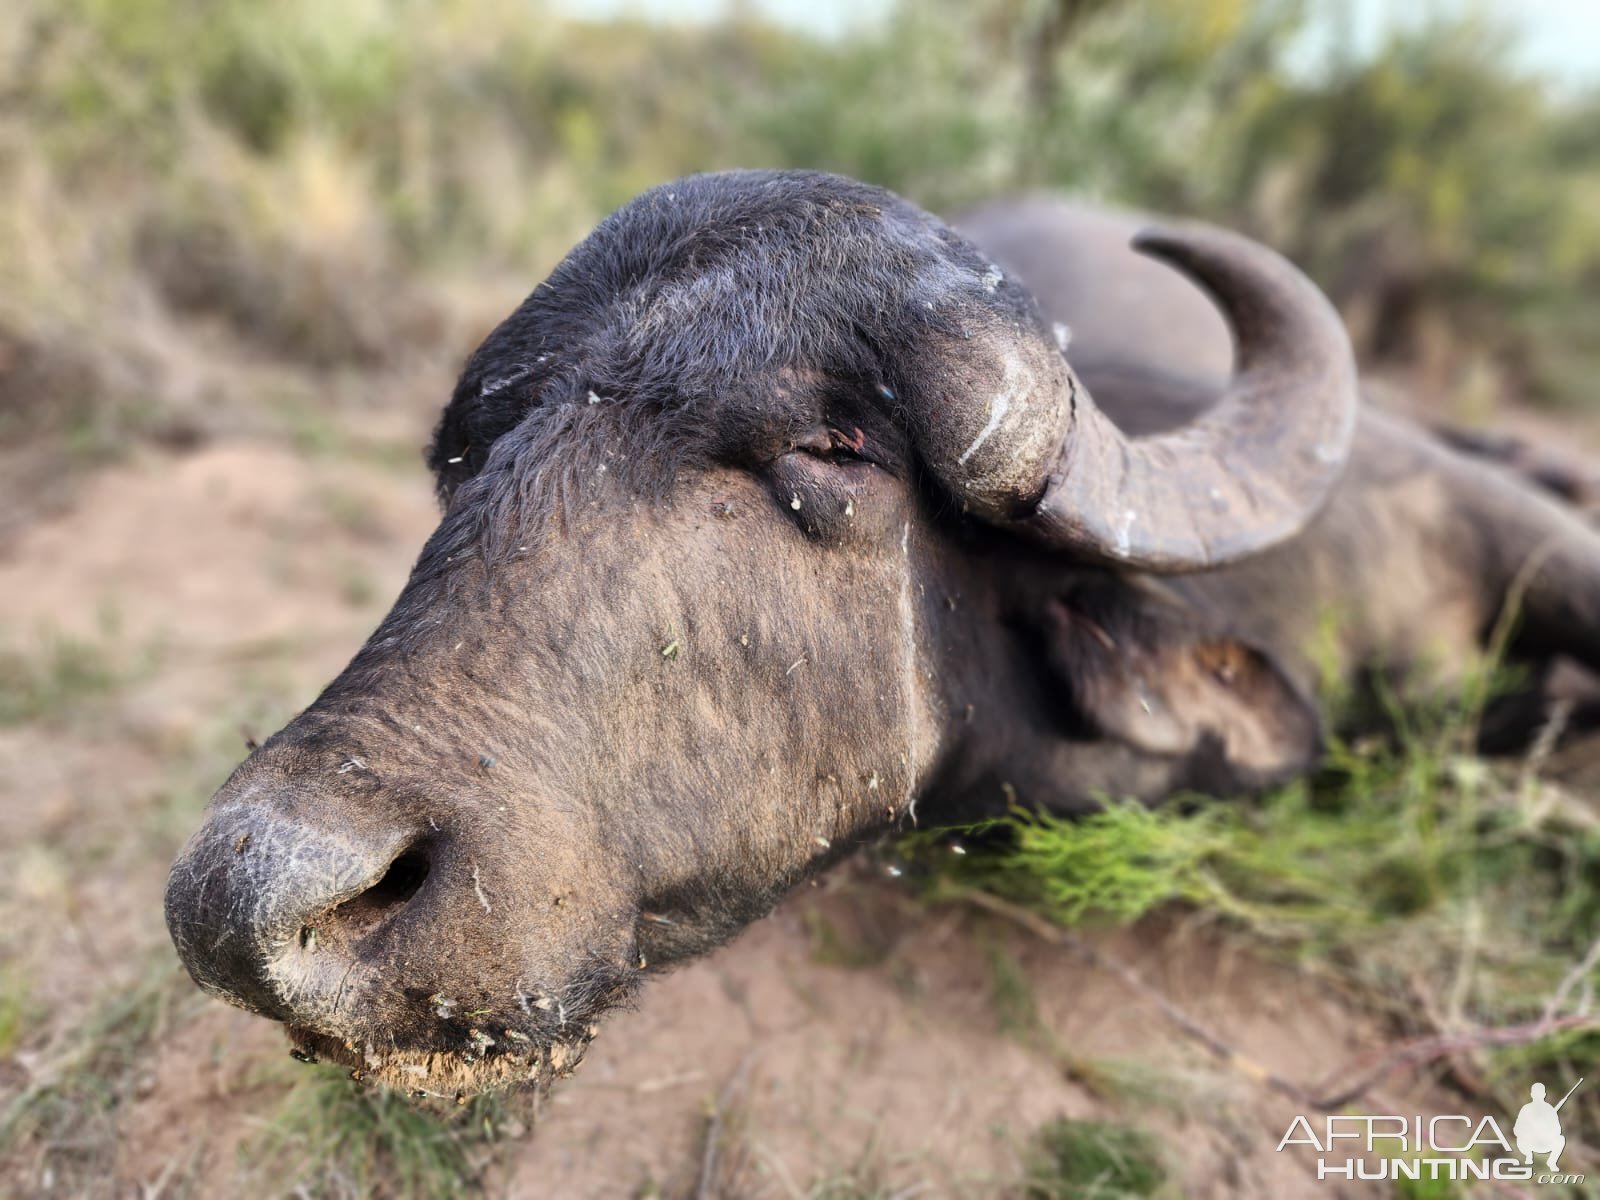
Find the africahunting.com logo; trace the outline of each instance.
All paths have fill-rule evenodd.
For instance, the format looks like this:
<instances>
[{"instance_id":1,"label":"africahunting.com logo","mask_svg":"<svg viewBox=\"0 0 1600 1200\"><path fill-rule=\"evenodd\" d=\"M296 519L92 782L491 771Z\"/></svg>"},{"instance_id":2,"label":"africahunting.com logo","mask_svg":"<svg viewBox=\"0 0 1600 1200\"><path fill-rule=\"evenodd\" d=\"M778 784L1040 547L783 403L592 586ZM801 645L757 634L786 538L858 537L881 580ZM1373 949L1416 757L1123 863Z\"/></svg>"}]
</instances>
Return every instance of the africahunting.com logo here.
<instances>
[{"instance_id":1,"label":"africahunting.com logo","mask_svg":"<svg viewBox=\"0 0 1600 1200\"><path fill-rule=\"evenodd\" d=\"M1580 1078L1557 1103L1548 1103L1543 1083L1532 1084L1529 1101L1518 1110L1509 1140L1494 1117L1472 1118L1467 1116L1331 1115L1313 1119L1297 1115L1276 1147L1279 1153L1294 1145L1314 1148L1318 1180L1514 1180L1548 1183L1581 1184L1583 1174L1559 1174L1559 1159L1566 1145L1559 1112L1584 1080Z\"/></svg>"}]
</instances>

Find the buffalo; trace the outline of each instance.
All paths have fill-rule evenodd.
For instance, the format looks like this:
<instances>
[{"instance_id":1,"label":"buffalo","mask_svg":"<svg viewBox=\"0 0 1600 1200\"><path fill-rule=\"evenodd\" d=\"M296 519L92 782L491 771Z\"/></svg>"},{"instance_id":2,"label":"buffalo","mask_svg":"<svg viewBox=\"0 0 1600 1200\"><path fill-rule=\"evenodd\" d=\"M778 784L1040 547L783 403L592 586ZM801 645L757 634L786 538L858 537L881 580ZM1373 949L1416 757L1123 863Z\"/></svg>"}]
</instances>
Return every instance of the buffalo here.
<instances>
[{"instance_id":1,"label":"buffalo","mask_svg":"<svg viewBox=\"0 0 1600 1200\"><path fill-rule=\"evenodd\" d=\"M1529 668L1502 726L1514 738L1538 722L1538 678L1559 657L1600 669L1600 541L1576 511L1530 473L1365 405L1345 329L1325 297L1284 259L1245 238L1193 223L1139 230L1136 218L1043 199L980 208L957 231L888 192L824 173L735 172L692 177L646 192L600 224L470 357L428 452L444 511L396 604L364 647L314 703L234 770L170 873L165 914L180 957L201 988L287 1025L296 1048L417 1095L444 1096L551 1080L575 1066L604 1012L632 995L646 974L722 943L807 877L898 824L966 822L1019 802L1074 814L1118 796L1154 803L1178 791L1246 794L1308 772L1339 722L1371 718L1325 697L1380 692L1420 701L1456 689L1492 643Z\"/></svg>"}]
</instances>

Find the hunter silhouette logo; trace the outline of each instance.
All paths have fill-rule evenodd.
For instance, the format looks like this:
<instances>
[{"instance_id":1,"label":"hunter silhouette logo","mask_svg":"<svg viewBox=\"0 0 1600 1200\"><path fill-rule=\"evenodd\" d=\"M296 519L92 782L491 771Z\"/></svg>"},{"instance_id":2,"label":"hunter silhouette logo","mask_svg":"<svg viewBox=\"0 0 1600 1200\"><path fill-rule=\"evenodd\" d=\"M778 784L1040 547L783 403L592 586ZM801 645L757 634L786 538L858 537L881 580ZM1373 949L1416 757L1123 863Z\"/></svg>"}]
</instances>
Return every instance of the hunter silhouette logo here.
<instances>
[{"instance_id":1,"label":"hunter silhouette logo","mask_svg":"<svg viewBox=\"0 0 1600 1200\"><path fill-rule=\"evenodd\" d=\"M1583 1081L1581 1077L1557 1104L1552 1106L1545 1101L1546 1088L1542 1083L1534 1083L1530 1090L1530 1102L1522 1107L1518 1114L1513 1129L1517 1150L1524 1155L1524 1163L1531 1164L1535 1155L1547 1155L1546 1165L1550 1171L1555 1171L1566 1140L1562 1133L1558 1112Z\"/></svg>"},{"instance_id":2,"label":"hunter silhouette logo","mask_svg":"<svg viewBox=\"0 0 1600 1200\"><path fill-rule=\"evenodd\" d=\"M1494 1116L1439 1115L1425 1116L1333 1114L1314 1120L1297 1115L1277 1145L1279 1153L1292 1146L1311 1147L1317 1155L1315 1166L1317 1180L1489 1180L1568 1184L1583 1183L1583 1174L1558 1174L1558 1161L1568 1142L1562 1128L1561 1110L1585 1080L1581 1078L1553 1105L1547 1101L1545 1084L1534 1082L1529 1089L1530 1100L1518 1110L1509 1138Z\"/></svg>"}]
</instances>

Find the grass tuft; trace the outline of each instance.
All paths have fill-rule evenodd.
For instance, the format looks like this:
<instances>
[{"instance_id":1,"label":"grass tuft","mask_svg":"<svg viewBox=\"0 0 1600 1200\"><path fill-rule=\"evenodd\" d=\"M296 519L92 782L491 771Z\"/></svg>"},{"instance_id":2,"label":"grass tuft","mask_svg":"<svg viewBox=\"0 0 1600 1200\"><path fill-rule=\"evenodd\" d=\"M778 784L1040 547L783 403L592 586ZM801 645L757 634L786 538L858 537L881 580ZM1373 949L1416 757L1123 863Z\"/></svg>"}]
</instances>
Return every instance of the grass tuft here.
<instances>
[{"instance_id":1,"label":"grass tuft","mask_svg":"<svg viewBox=\"0 0 1600 1200\"><path fill-rule=\"evenodd\" d=\"M33 653L12 649L0 650L0 725L22 724L33 720L57 719L83 703L111 692L126 682L128 673L114 661L106 645L63 635L52 638Z\"/></svg>"},{"instance_id":2,"label":"grass tuft","mask_svg":"<svg viewBox=\"0 0 1600 1200\"><path fill-rule=\"evenodd\" d=\"M1038 910L1067 925L1130 923L1168 903L1211 911L1275 944L1306 956L1359 957L1375 966L1394 959L1390 946L1414 968L1413 950L1474 914L1490 914L1509 975L1525 972L1523 987L1506 978L1500 995L1532 996L1567 969L1600 928L1600 832L1518 772L1454 755L1452 734L1437 741L1361 752L1336 746L1322 774L1266 795L1254 803L1193 798L1155 810L1122 803L1077 820L1020 810L970 830L964 855L937 853L939 835L913 835L907 848L931 869L936 885L979 888ZM1460 938L1444 937L1440 945L1453 955Z\"/></svg>"},{"instance_id":3,"label":"grass tuft","mask_svg":"<svg viewBox=\"0 0 1600 1200\"><path fill-rule=\"evenodd\" d=\"M1027 1200L1131 1200L1154 1195L1168 1177L1155 1138L1145 1131L1109 1123L1058 1118L1038 1130L1025 1157L1026 1181L1021 1195Z\"/></svg>"},{"instance_id":4,"label":"grass tuft","mask_svg":"<svg viewBox=\"0 0 1600 1200\"><path fill-rule=\"evenodd\" d=\"M1031 983L1024 969L1014 956L1002 943L991 943L987 948L990 973L990 996L998 1031L1026 1043L1036 1041L1046 1034Z\"/></svg>"},{"instance_id":5,"label":"grass tuft","mask_svg":"<svg viewBox=\"0 0 1600 1200\"><path fill-rule=\"evenodd\" d=\"M8 977L0 982L0 1060L9 1055L22 1038L28 1011L28 991L25 980L19 975L8 973Z\"/></svg>"},{"instance_id":6,"label":"grass tuft","mask_svg":"<svg viewBox=\"0 0 1600 1200\"><path fill-rule=\"evenodd\" d=\"M289 1091L271 1125L242 1151L247 1170L277 1191L356 1200L375 1194L400 1196L412 1200L438 1200L473 1192L482 1186L499 1143L522 1132L522 1122L510 1115L505 1098L479 1096L447 1118L419 1108L393 1092L357 1085L340 1069L321 1065L310 1069Z\"/></svg>"},{"instance_id":7,"label":"grass tuft","mask_svg":"<svg viewBox=\"0 0 1600 1200\"><path fill-rule=\"evenodd\" d=\"M174 1004L199 999L174 965L164 957L131 986L115 993L77 1028L55 1039L53 1056L31 1072L31 1080L0 1112L0 1171L31 1181L54 1180L59 1194L92 1197L112 1195L113 1168L120 1149L119 1120L149 1066L151 1050L172 1021Z\"/></svg>"}]
</instances>

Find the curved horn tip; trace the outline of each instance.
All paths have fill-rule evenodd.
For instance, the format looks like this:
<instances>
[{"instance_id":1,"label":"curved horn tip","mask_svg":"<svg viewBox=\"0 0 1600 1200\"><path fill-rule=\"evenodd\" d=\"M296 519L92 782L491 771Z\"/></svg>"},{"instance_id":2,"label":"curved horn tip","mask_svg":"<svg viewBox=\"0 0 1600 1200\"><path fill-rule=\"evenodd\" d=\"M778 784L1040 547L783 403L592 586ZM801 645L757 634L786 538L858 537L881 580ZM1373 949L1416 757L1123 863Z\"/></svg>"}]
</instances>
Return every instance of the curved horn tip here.
<instances>
[{"instance_id":1,"label":"curved horn tip","mask_svg":"<svg viewBox=\"0 0 1600 1200\"><path fill-rule=\"evenodd\" d=\"M1143 252L1150 252L1147 247L1158 251L1160 244L1181 239L1181 232L1171 224L1155 223L1143 226L1134 233L1130 242L1132 247Z\"/></svg>"},{"instance_id":2,"label":"curved horn tip","mask_svg":"<svg viewBox=\"0 0 1600 1200\"><path fill-rule=\"evenodd\" d=\"M1139 229L1130 240L1130 247L1142 255L1180 265L1189 259L1200 234L1175 225L1165 224L1152 224Z\"/></svg>"}]
</instances>

